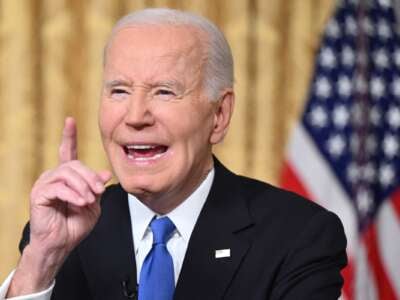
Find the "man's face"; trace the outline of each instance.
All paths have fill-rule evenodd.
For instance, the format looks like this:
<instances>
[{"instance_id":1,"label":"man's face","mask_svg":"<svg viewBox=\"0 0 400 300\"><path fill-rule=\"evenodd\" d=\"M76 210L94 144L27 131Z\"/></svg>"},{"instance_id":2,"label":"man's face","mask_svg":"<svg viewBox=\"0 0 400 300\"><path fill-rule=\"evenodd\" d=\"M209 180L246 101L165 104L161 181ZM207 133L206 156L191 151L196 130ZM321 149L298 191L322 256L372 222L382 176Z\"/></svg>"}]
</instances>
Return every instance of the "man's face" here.
<instances>
[{"instance_id":1,"label":"man's face","mask_svg":"<svg viewBox=\"0 0 400 300\"><path fill-rule=\"evenodd\" d=\"M154 209L166 212L172 209L192 192L212 167L211 145L218 142L223 138L224 132L218 131L220 105L209 101L202 87L205 55L200 43L199 36L195 29L181 26L167 26L145 25L128 27L119 30L111 40L105 57L104 80L99 118L99 123L104 146L115 173L123 187L126 191L133 194Z\"/></svg>"}]
</instances>

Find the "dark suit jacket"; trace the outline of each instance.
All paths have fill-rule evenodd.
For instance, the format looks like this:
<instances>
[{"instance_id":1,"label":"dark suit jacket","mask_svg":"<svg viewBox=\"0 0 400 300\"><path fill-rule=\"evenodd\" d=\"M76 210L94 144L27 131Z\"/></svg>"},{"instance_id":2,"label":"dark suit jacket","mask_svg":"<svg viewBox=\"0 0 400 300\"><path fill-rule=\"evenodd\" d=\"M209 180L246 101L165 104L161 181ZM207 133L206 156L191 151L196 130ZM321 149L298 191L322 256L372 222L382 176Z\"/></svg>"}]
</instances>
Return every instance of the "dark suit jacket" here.
<instances>
[{"instance_id":1,"label":"dark suit jacket","mask_svg":"<svg viewBox=\"0 0 400 300\"><path fill-rule=\"evenodd\" d=\"M250 300L273 299L338 299L343 282L340 271L346 264L346 241L342 226L337 216L315 204L296 195L276 188L258 181L233 174L216 161L215 166L215 179L205 205L193 230L175 292L175 300L243 299ZM102 198L102 214L95 228L89 235L68 257L58 275L52 299L63 300L82 300L99 299L118 300L127 299L126 295L135 294L137 280L132 233L126 192L118 185L113 185L107 189ZM219 249L230 249L231 257L215 259L215 251ZM25 230L25 242L29 237L28 230Z\"/></svg>"}]
</instances>

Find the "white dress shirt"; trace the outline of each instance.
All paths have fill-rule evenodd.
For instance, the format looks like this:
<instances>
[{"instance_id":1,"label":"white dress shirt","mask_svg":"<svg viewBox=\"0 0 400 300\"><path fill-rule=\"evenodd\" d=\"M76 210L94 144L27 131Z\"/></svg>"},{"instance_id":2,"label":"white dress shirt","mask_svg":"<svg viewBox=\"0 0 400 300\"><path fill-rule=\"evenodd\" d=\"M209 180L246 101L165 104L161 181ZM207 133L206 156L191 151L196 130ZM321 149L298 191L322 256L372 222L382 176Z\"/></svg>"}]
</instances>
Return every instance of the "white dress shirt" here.
<instances>
[{"instance_id":1,"label":"white dress shirt","mask_svg":"<svg viewBox=\"0 0 400 300\"><path fill-rule=\"evenodd\" d=\"M173 259L175 284L177 283L189 241L191 235L200 213L209 193L214 177L214 169L212 169L205 179L191 195L170 213L166 214L174 224L176 228L167 243L167 248ZM137 280L139 281L141 268L144 260L152 246L152 232L149 225L154 216L160 217L140 201L134 196L129 193L128 198L129 209L131 221L135 255L137 274ZM46 290L38 293L6 299L19 300L50 300L55 283L54 281L51 286ZM0 287L0 300L4 300L10 284L14 270Z\"/></svg>"},{"instance_id":2,"label":"white dress shirt","mask_svg":"<svg viewBox=\"0 0 400 300\"><path fill-rule=\"evenodd\" d=\"M200 213L208 195L214 178L214 169L209 172L206 178L201 184L190 196L171 212L165 215L173 222L176 228L167 243L167 248L173 258L175 285L178 280L183 261L191 235ZM149 252L152 246L153 236L149 225L154 216L159 216L130 193L128 199L130 213L135 254L137 270L137 280L139 281L141 268L145 258Z\"/></svg>"}]
</instances>

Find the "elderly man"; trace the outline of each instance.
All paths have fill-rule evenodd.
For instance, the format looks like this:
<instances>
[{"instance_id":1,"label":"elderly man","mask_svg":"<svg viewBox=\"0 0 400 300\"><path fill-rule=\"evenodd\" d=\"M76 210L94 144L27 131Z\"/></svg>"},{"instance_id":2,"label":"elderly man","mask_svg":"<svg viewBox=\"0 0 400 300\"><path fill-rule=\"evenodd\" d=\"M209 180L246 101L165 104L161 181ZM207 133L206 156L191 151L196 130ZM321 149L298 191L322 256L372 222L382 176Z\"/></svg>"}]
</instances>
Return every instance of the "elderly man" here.
<instances>
[{"instance_id":1,"label":"elderly man","mask_svg":"<svg viewBox=\"0 0 400 300\"><path fill-rule=\"evenodd\" d=\"M60 150L60 165L53 170L45 172L36 182L31 192L30 226L26 227L21 245L22 254L19 264L3 285L3 295L9 298L22 295L21 299L118 299L137 298L141 300L198 299L338 299L343 282L339 272L346 264L346 241L340 221L335 215L304 199L261 182L236 175L227 170L212 154L212 146L220 142L226 134L234 106L233 63L230 49L222 33L208 20L188 13L167 9L147 9L129 15L120 20L114 28L105 50L104 65L104 79L99 116L99 124L105 150L120 184L103 187L112 175L108 171L94 172L77 159L75 121L71 118L66 119Z\"/></svg>"}]
</instances>

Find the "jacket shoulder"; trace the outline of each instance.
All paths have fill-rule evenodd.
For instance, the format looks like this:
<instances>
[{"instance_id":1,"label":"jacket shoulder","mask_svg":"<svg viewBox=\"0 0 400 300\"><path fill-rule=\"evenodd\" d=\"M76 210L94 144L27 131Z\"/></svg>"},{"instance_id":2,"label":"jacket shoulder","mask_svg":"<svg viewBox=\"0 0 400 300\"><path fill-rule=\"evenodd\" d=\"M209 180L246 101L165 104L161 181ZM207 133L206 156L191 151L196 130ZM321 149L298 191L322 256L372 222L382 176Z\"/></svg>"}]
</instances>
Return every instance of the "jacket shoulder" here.
<instances>
[{"instance_id":1,"label":"jacket shoulder","mask_svg":"<svg viewBox=\"0 0 400 300\"><path fill-rule=\"evenodd\" d=\"M283 231L287 230L293 234L300 231L309 221L315 217L323 222L334 223L339 230L343 230L342 225L337 215L329 211L318 204L297 194L258 180L242 176L235 175L239 192L242 198L246 201L249 212L255 222L261 224L265 224L265 226L278 227Z\"/></svg>"}]
</instances>

